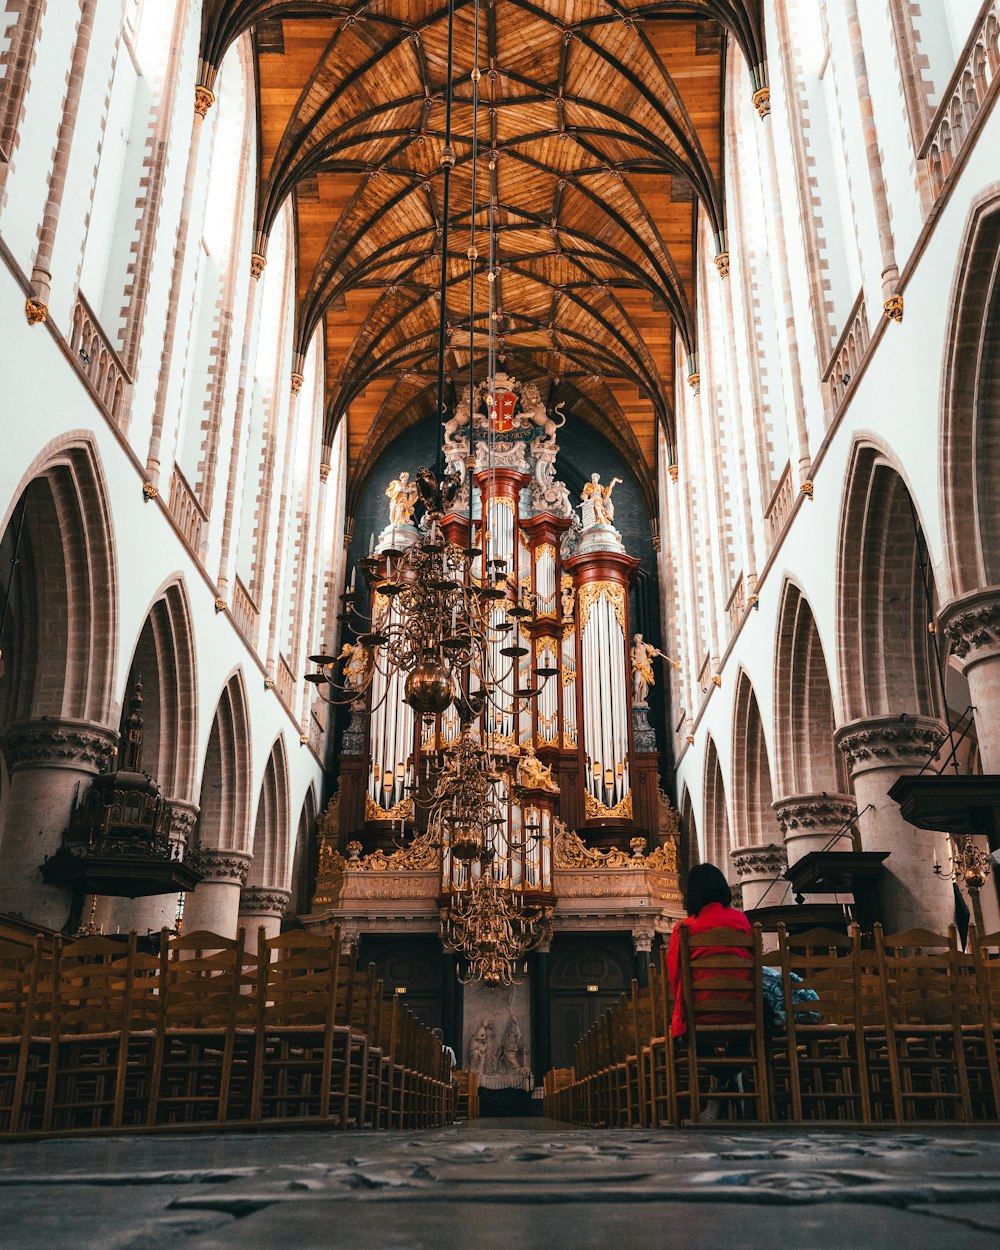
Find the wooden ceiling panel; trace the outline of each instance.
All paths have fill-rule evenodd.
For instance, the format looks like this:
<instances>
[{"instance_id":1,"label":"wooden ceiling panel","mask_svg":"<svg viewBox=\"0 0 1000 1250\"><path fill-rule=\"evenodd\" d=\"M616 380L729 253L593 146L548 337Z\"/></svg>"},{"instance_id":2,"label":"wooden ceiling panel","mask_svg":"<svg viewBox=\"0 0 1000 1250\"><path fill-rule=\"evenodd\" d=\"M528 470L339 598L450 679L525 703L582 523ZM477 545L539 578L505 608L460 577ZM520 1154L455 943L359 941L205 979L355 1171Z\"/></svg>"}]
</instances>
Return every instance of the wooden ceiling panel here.
<instances>
[{"instance_id":1,"label":"wooden ceiling panel","mask_svg":"<svg viewBox=\"0 0 1000 1250\"><path fill-rule=\"evenodd\" d=\"M496 0L478 5L478 56L475 0L455 0L452 142L455 159L448 199L446 396L467 385L470 353L483 377L491 284L486 280L493 223L495 324L508 370L537 381L645 460L650 493L656 469L656 428L672 424L675 338L690 344L693 324L694 221L702 211L714 231L723 228L720 143L725 57L732 41L760 77L764 55L759 0ZM265 239L286 196L295 191L299 351L321 323L326 337L327 442L339 420L347 420L352 473L364 473L394 433L433 411L436 400L442 246L448 26L446 0L374 0L349 11L326 0L204 0L202 60L217 67L228 44L257 21L261 152L258 229ZM472 207L473 66L479 67L473 337L470 343L470 215Z\"/></svg>"}]
</instances>

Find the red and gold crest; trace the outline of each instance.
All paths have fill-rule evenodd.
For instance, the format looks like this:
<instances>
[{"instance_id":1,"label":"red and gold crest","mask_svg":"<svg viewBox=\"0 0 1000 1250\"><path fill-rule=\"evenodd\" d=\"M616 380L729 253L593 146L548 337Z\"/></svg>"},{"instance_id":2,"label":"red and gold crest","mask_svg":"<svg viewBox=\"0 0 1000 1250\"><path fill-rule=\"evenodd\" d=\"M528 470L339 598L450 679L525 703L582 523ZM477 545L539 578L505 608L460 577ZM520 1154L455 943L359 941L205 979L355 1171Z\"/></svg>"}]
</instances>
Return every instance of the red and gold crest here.
<instances>
[{"instance_id":1,"label":"red and gold crest","mask_svg":"<svg viewBox=\"0 0 1000 1250\"><path fill-rule=\"evenodd\" d=\"M490 410L490 428L497 433L508 433L514 428L514 417L518 401L518 397L515 392L506 388L502 389L498 388L492 400L488 398L487 402Z\"/></svg>"}]
</instances>

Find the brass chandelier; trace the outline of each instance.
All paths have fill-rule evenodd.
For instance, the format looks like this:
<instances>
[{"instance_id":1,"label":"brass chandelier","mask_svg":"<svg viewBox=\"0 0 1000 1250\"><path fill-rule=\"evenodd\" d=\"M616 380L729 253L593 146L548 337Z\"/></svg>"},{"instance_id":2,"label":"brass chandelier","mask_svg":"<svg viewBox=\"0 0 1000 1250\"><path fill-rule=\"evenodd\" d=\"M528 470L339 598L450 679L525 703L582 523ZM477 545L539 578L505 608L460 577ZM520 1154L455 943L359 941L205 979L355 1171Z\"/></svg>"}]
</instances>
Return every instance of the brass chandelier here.
<instances>
[{"instance_id":1,"label":"brass chandelier","mask_svg":"<svg viewBox=\"0 0 1000 1250\"><path fill-rule=\"evenodd\" d=\"M461 725L457 738L441 750L423 755L424 776L414 776L413 759L396 769L417 806L427 809L427 831L420 840L441 847L443 859L459 869L449 874L448 901L440 910L441 941L465 958L464 982L480 980L489 985L514 984L517 963L551 932L553 908L501 873L504 856L541 838L541 825L525 825L520 844L511 837L510 814L518 746L471 727L487 709L507 717L535 698L558 669L525 663L538 621L531 592L518 593L516 575L497 551L485 513L477 525L473 505L473 474L491 498L495 473L496 411L497 328L502 318L495 281L498 271L495 192L488 197L487 430L479 455L444 473L443 436L450 178L456 160L452 146L453 46L454 0L449 5L445 140L442 153L443 197L437 400L439 414L437 472L419 468L413 493L424 507L419 526L393 524L381 548L358 562L371 597L371 613L362 612L354 574L344 596L341 620L356 636L337 657L323 653L309 658L320 667L305 680L328 689L328 702L361 705L377 686L381 692L368 711L375 712L395 686L389 676L405 674L404 699L427 722L454 705ZM469 248L469 372L470 422L475 394L475 283L479 254L476 242L479 96L480 0L473 0L474 53L472 74L471 199ZM467 519L455 508L463 486L467 487ZM490 152L490 183L495 183L496 153Z\"/></svg>"}]
</instances>

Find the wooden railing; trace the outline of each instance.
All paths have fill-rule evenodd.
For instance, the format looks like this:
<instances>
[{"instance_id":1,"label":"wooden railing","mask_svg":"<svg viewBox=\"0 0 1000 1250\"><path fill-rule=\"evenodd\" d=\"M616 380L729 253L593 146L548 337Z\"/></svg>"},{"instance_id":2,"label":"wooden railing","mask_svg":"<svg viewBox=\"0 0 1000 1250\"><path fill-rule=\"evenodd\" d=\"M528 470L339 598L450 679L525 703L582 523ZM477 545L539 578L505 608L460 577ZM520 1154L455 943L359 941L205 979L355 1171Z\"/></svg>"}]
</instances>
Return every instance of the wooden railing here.
<instances>
[{"instance_id":1,"label":"wooden railing","mask_svg":"<svg viewBox=\"0 0 1000 1250\"><path fill-rule=\"evenodd\" d=\"M918 155L927 161L932 190L936 197L941 191L954 164L972 132L979 114L989 98L995 96L1000 68L1000 0L987 0L980 11L977 20L935 114Z\"/></svg>"},{"instance_id":2,"label":"wooden railing","mask_svg":"<svg viewBox=\"0 0 1000 1250\"><path fill-rule=\"evenodd\" d=\"M172 474L170 494L170 511L188 545L196 555L200 555L203 530L208 521L208 517L179 467L175 465Z\"/></svg>"},{"instance_id":3,"label":"wooden railing","mask_svg":"<svg viewBox=\"0 0 1000 1250\"><path fill-rule=\"evenodd\" d=\"M870 337L863 289L858 295L848 317L844 331L834 350L822 380L827 386L830 394L832 411L835 416L843 402L865 354Z\"/></svg>"},{"instance_id":4,"label":"wooden railing","mask_svg":"<svg viewBox=\"0 0 1000 1250\"><path fill-rule=\"evenodd\" d=\"M95 315L82 295L78 294L71 318L70 347L77 367L90 383L110 418L121 427L127 415L129 393L132 380L119 356L106 337Z\"/></svg>"},{"instance_id":5,"label":"wooden railing","mask_svg":"<svg viewBox=\"0 0 1000 1250\"><path fill-rule=\"evenodd\" d=\"M255 643L259 619L259 610L240 578L236 577L233 584L232 602L230 607L232 618L245 639L252 644Z\"/></svg>"},{"instance_id":6,"label":"wooden railing","mask_svg":"<svg viewBox=\"0 0 1000 1250\"><path fill-rule=\"evenodd\" d=\"M322 739L326 729L327 708L320 695L314 700L310 709L308 731L310 746L317 755L321 754Z\"/></svg>"},{"instance_id":7,"label":"wooden railing","mask_svg":"<svg viewBox=\"0 0 1000 1250\"><path fill-rule=\"evenodd\" d=\"M765 524L769 545L774 545L784 528L791 511L793 499L791 471L789 462L784 468L765 512Z\"/></svg>"},{"instance_id":8,"label":"wooden railing","mask_svg":"<svg viewBox=\"0 0 1000 1250\"><path fill-rule=\"evenodd\" d=\"M742 572L737 579L726 606L733 632L737 629L746 609L746 598L744 581Z\"/></svg>"},{"instance_id":9,"label":"wooden railing","mask_svg":"<svg viewBox=\"0 0 1000 1250\"><path fill-rule=\"evenodd\" d=\"M279 653L276 675L276 686L280 697L289 708L293 705L296 678L284 656Z\"/></svg>"}]
</instances>

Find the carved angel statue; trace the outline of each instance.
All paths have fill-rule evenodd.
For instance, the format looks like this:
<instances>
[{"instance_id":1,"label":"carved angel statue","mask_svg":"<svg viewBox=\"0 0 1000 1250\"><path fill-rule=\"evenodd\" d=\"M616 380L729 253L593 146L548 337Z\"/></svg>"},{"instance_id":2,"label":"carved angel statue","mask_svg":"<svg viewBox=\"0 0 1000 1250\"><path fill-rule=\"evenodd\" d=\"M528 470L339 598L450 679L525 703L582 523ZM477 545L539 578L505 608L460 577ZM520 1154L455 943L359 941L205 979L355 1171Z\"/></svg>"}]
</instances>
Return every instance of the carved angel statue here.
<instances>
[{"instance_id":1,"label":"carved angel statue","mask_svg":"<svg viewBox=\"0 0 1000 1250\"><path fill-rule=\"evenodd\" d=\"M658 656L670 660L668 656L650 643L644 641L642 633L636 633L633 637L633 644L630 651L630 657L632 673L633 697L632 704L635 708L647 706L648 692L655 682L652 664L653 659Z\"/></svg>"},{"instance_id":2,"label":"carved angel statue","mask_svg":"<svg viewBox=\"0 0 1000 1250\"><path fill-rule=\"evenodd\" d=\"M343 681L346 689L361 691L363 687L369 664L369 656L364 647L360 645L345 641L338 658L344 661L343 674Z\"/></svg>"},{"instance_id":3,"label":"carved angel statue","mask_svg":"<svg viewBox=\"0 0 1000 1250\"><path fill-rule=\"evenodd\" d=\"M553 793L558 793L559 788L552 775L552 765L545 765L535 754L533 746L529 743L523 748L517 767L518 784L526 789L544 790Z\"/></svg>"},{"instance_id":4,"label":"carved angel statue","mask_svg":"<svg viewBox=\"0 0 1000 1250\"><path fill-rule=\"evenodd\" d=\"M404 470L400 473L399 477L391 482L385 492L390 501L390 525L395 526L411 525L415 505L418 497L417 483L411 481L409 472Z\"/></svg>"},{"instance_id":5,"label":"carved angel statue","mask_svg":"<svg viewBox=\"0 0 1000 1250\"><path fill-rule=\"evenodd\" d=\"M572 619L575 605L575 591L571 577L564 575L562 579L560 595L562 608L562 613L563 619Z\"/></svg>"},{"instance_id":6,"label":"carved angel statue","mask_svg":"<svg viewBox=\"0 0 1000 1250\"><path fill-rule=\"evenodd\" d=\"M594 523L602 525L613 525L615 510L611 497L614 487L621 483L622 479L615 477L606 488L600 484L600 474L596 472L591 475L591 481L585 484L580 498L584 503L591 502L593 507Z\"/></svg>"}]
</instances>

